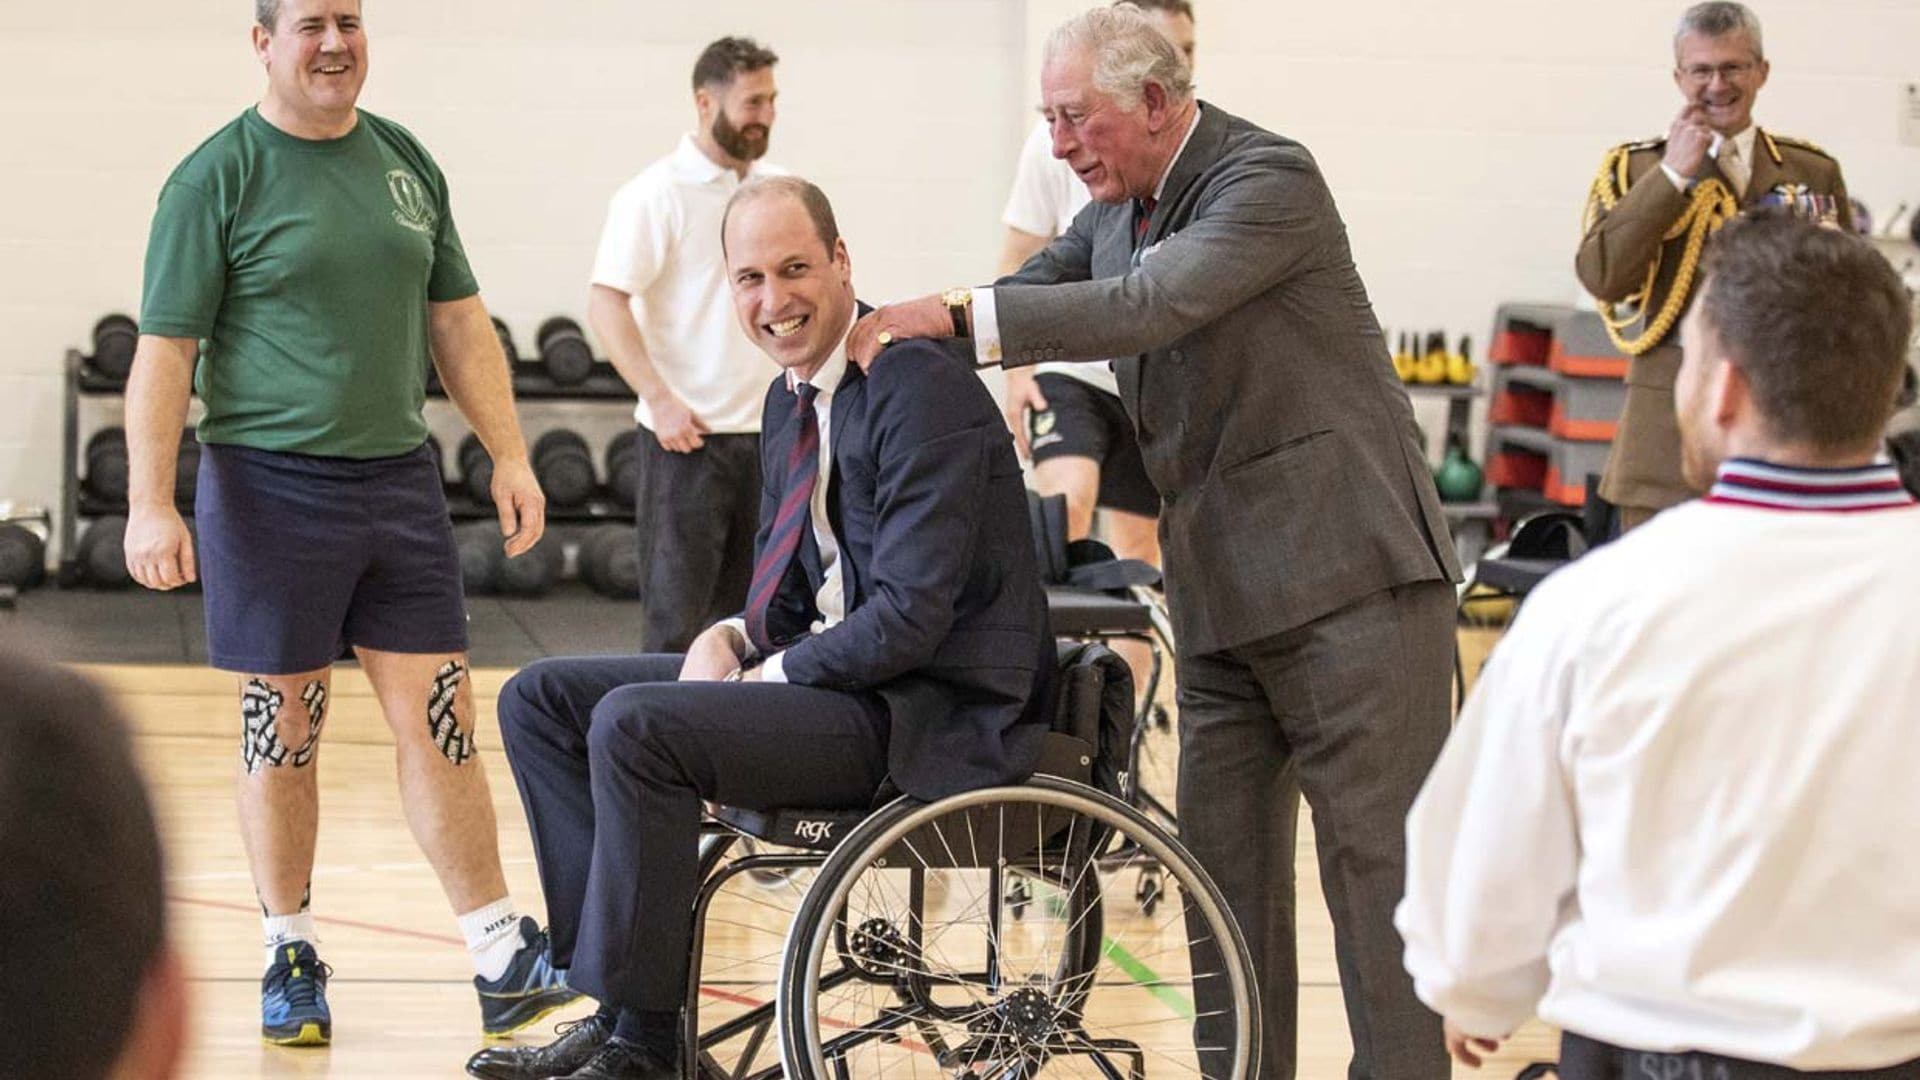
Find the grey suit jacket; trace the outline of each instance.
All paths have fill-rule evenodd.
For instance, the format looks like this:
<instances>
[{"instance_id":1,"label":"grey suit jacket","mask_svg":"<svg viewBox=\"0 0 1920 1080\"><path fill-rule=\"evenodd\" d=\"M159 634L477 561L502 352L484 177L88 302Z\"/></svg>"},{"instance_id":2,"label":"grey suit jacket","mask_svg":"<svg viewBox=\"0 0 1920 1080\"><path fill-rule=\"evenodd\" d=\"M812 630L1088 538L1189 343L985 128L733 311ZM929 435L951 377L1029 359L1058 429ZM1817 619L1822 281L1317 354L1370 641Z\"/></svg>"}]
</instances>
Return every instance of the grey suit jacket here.
<instances>
[{"instance_id":1,"label":"grey suit jacket","mask_svg":"<svg viewBox=\"0 0 1920 1080\"><path fill-rule=\"evenodd\" d=\"M1391 586L1426 580L1459 580L1459 570L1405 390L1396 376L1331 195L1307 149L1204 103L1196 131L1170 171L1135 265L1131 205L1091 203L1067 231L993 289L1005 366L1114 357L1123 403L1134 421L1148 474L1162 495L1161 531L1171 612L1181 653L1200 656L1292 629Z\"/></svg>"}]
</instances>

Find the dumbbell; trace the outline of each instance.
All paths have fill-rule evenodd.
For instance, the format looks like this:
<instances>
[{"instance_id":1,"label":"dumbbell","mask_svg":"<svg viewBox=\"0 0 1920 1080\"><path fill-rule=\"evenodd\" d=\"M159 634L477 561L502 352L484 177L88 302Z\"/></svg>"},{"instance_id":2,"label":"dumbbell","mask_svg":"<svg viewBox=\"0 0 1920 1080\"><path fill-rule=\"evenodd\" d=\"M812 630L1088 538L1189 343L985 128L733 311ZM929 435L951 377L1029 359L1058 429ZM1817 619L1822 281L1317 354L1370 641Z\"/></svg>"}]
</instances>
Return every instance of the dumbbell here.
<instances>
[{"instance_id":1,"label":"dumbbell","mask_svg":"<svg viewBox=\"0 0 1920 1080\"><path fill-rule=\"evenodd\" d=\"M592 456L586 440L574 431L559 428L547 432L536 440L531 451L531 459L536 476L548 502L554 506L564 508L577 507L587 502L594 493L596 485Z\"/></svg>"},{"instance_id":2,"label":"dumbbell","mask_svg":"<svg viewBox=\"0 0 1920 1080\"><path fill-rule=\"evenodd\" d=\"M84 449L85 471L83 483L87 491L102 501L114 503L124 502L128 498L129 484L128 450L124 428L116 426L99 430L89 438Z\"/></svg>"},{"instance_id":3,"label":"dumbbell","mask_svg":"<svg viewBox=\"0 0 1920 1080\"><path fill-rule=\"evenodd\" d=\"M508 325L499 316L493 316L491 320L500 344L510 366L518 363L520 359L517 348Z\"/></svg>"},{"instance_id":4,"label":"dumbbell","mask_svg":"<svg viewBox=\"0 0 1920 1080\"><path fill-rule=\"evenodd\" d=\"M616 436L607 446L605 469L608 485L615 500L620 506L630 509L636 504L639 475L639 462L636 431L628 429Z\"/></svg>"},{"instance_id":5,"label":"dumbbell","mask_svg":"<svg viewBox=\"0 0 1920 1080\"><path fill-rule=\"evenodd\" d=\"M469 496L478 503L491 504L492 500L490 487L493 473L493 466L490 456L476 434L469 433L460 443L457 453L462 483Z\"/></svg>"},{"instance_id":6,"label":"dumbbell","mask_svg":"<svg viewBox=\"0 0 1920 1080\"><path fill-rule=\"evenodd\" d=\"M0 589L9 588L23 591L39 586L45 578L45 543L38 534L20 525L9 522L0 522Z\"/></svg>"},{"instance_id":7,"label":"dumbbell","mask_svg":"<svg viewBox=\"0 0 1920 1080\"><path fill-rule=\"evenodd\" d=\"M137 323L127 315L115 313L103 317L95 324L92 334L93 347L92 366L99 374L123 383L130 371L137 345L138 331Z\"/></svg>"},{"instance_id":8,"label":"dumbbell","mask_svg":"<svg viewBox=\"0 0 1920 1080\"><path fill-rule=\"evenodd\" d=\"M585 380L593 371L594 357L580 326L568 317L554 316L544 321L538 329L537 340L540 357L549 379L555 384L564 386L577 384Z\"/></svg>"},{"instance_id":9,"label":"dumbbell","mask_svg":"<svg viewBox=\"0 0 1920 1080\"><path fill-rule=\"evenodd\" d=\"M197 479L202 448L192 427L184 431L176 454L175 501L191 504L197 492Z\"/></svg>"},{"instance_id":10,"label":"dumbbell","mask_svg":"<svg viewBox=\"0 0 1920 1080\"><path fill-rule=\"evenodd\" d=\"M564 554L559 540L551 533L545 533L532 548L516 557L502 559L496 578L497 589L501 594L525 597L538 597L546 594L559 577L563 568ZM494 542L499 546L497 529Z\"/></svg>"},{"instance_id":11,"label":"dumbbell","mask_svg":"<svg viewBox=\"0 0 1920 1080\"><path fill-rule=\"evenodd\" d=\"M461 565L464 590L467 595L487 595L497 591L500 566L505 562L502 535L494 522L473 522L457 526L455 530L456 542Z\"/></svg>"},{"instance_id":12,"label":"dumbbell","mask_svg":"<svg viewBox=\"0 0 1920 1080\"><path fill-rule=\"evenodd\" d=\"M590 531L581 546L579 558L580 576L596 593L616 599L633 600L638 598L639 567L636 537L632 529L619 525L601 525Z\"/></svg>"},{"instance_id":13,"label":"dumbbell","mask_svg":"<svg viewBox=\"0 0 1920 1080\"><path fill-rule=\"evenodd\" d=\"M81 536L78 546L78 556L84 580L102 588L121 589L132 584L132 578L126 567L124 548L127 518L119 515L96 518Z\"/></svg>"}]
</instances>

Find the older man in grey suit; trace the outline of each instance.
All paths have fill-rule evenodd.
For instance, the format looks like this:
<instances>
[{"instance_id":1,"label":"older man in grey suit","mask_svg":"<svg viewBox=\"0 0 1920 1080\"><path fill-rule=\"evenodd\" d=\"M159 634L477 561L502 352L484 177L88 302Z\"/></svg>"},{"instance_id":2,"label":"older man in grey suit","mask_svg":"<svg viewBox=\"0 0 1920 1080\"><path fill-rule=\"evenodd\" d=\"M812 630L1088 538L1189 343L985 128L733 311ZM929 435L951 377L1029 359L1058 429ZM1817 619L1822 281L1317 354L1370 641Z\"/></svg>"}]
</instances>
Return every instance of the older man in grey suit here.
<instances>
[{"instance_id":1,"label":"older man in grey suit","mask_svg":"<svg viewBox=\"0 0 1920 1080\"><path fill-rule=\"evenodd\" d=\"M1264 1022L1263 1075L1292 1077L1297 1011L1293 841L1300 793L1311 803L1355 1052L1350 1078L1446 1077L1440 1022L1414 998L1391 917L1404 883L1403 817L1447 734L1455 559L1418 440L1410 403L1396 378L1331 195L1306 149L1195 99L1186 63L1136 9L1092 10L1059 27L1048 42L1043 69L1044 104L1057 156L1069 162L1096 198L1067 232L992 289L957 290L881 308L854 330L854 358L871 363L889 341L910 337L971 335L983 363L1112 358L1149 474L1161 494L1168 595L1178 641L1181 835L1226 892L1260 970ZM1204 1025L1210 987L1196 986Z\"/></svg>"}]
</instances>

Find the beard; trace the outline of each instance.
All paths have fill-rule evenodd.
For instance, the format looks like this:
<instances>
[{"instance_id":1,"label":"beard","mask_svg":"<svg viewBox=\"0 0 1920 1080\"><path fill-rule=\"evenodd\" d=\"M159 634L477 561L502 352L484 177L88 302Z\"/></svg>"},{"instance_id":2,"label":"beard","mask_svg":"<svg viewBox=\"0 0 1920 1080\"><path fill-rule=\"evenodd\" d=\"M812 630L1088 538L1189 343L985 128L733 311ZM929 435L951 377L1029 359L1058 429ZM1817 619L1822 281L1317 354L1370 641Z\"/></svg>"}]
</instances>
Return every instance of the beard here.
<instances>
[{"instance_id":1,"label":"beard","mask_svg":"<svg viewBox=\"0 0 1920 1080\"><path fill-rule=\"evenodd\" d=\"M748 162L757 160L766 153L770 139L770 129L765 125L750 124L743 128L734 127L723 110L716 114L710 130L711 136L723 152L737 161Z\"/></svg>"}]
</instances>

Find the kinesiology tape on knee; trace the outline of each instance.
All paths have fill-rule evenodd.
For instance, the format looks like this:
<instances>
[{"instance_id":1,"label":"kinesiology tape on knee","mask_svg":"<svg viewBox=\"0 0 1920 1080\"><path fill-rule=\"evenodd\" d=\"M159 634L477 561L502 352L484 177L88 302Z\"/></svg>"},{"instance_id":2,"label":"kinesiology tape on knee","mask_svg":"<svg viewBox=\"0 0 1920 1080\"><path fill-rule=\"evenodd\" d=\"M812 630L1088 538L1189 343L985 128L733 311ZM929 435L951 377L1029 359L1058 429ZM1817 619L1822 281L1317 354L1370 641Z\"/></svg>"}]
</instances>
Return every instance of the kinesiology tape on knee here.
<instances>
[{"instance_id":1,"label":"kinesiology tape on knee","mask_svg":"<svg viewBox=\"0 0 1920 1080\"><path fill-rule=\"evenodd\" d=\"M318 680L310 681L300 694L307 713L308 733L299 746L291 748L280 739L279 722L284 696L261 678L247 680L242 695L243 739L243 762L249 775L257 772L263 765L304 767L312 761L324 723L327 704L326 686Z\"/></svg>"},{"instance_id":2,"label":"kinesiology tape on knee","mask_svg":"<svg viewBox=\"0 0 1920 1080\"><path fill-rule=\"evenodd\" d=\"M455 707L459 688L466 676L466 668L457 661L448 661L437 673L429 693L427 717L430 736L444 757L455 765L462 765L476 753L475 736L462 731Z\"/></svg>"}]
</instances>

